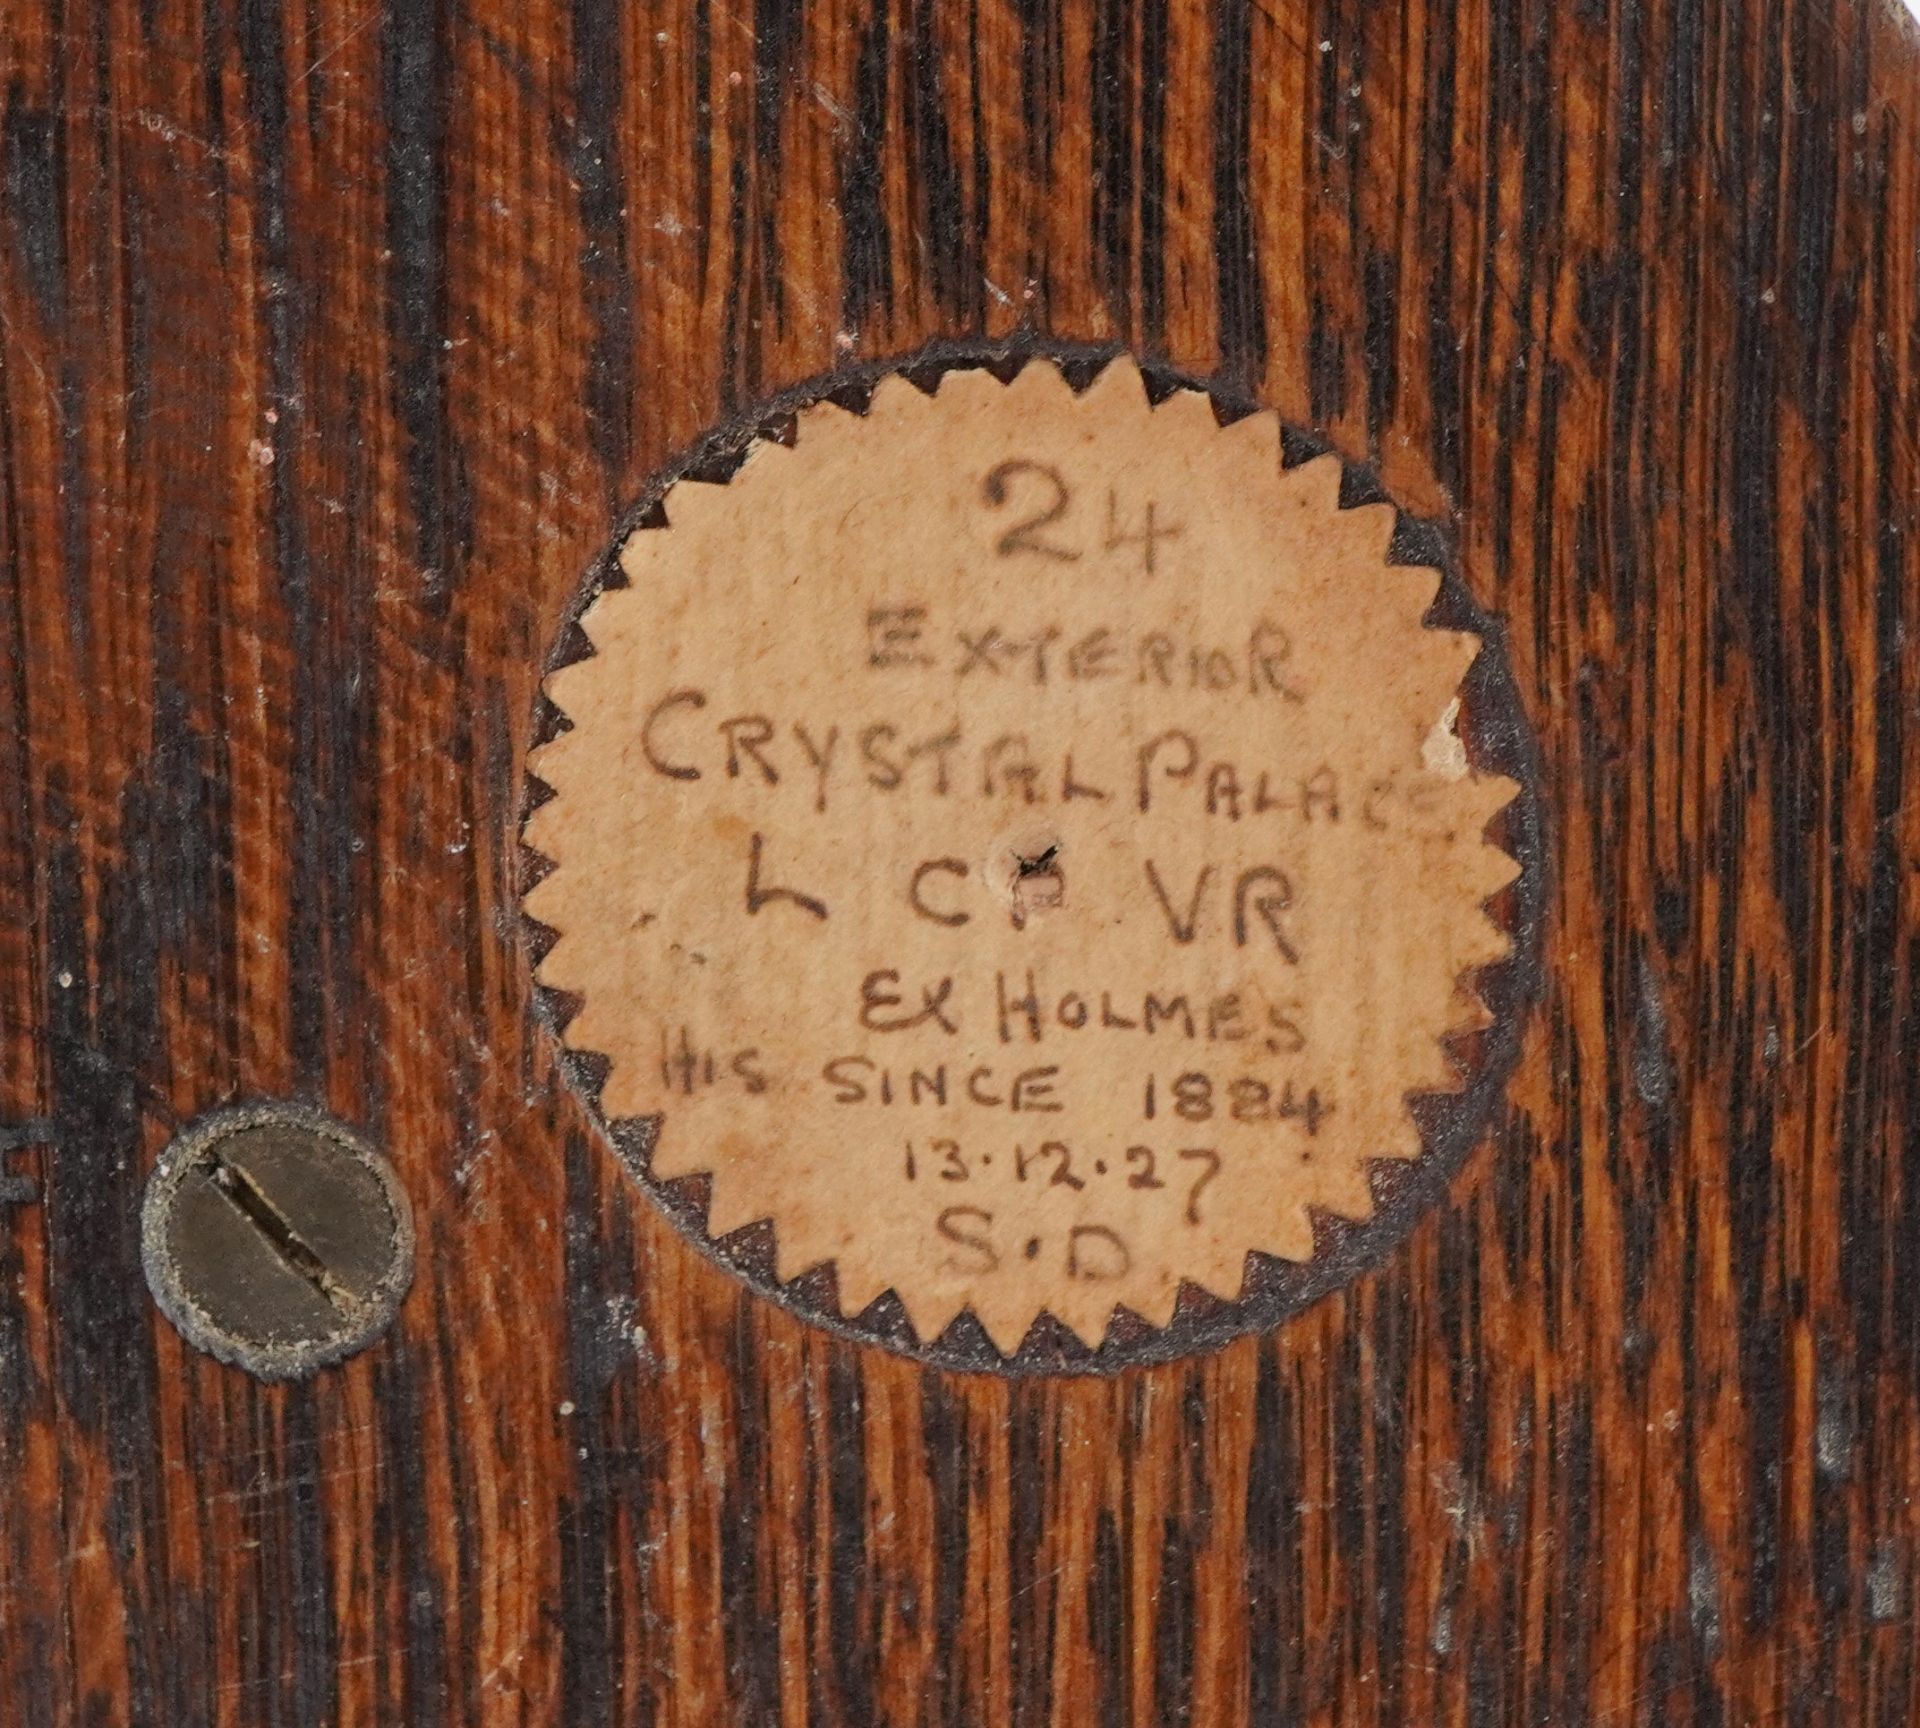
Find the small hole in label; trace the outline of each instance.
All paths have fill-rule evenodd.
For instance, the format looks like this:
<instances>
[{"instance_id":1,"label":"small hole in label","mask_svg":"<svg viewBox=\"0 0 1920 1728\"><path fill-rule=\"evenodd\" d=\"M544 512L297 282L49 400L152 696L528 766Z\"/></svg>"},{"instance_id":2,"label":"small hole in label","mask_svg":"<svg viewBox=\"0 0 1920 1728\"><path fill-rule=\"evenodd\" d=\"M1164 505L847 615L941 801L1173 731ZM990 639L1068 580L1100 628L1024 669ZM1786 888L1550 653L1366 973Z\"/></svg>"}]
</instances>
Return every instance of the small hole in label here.
<instances>
[{"instance_id":1,"label":"small hole in label","mask_svg":"<svg viewBox=\"0 0 1920 1728\"><path fill-rule=\"evenodd\" d=\"M1057 841L1047 845L1043 850L1032 856L1016 855L1016 876L1021 879L1054 874L1061 847Z\"/></svg>"},{"instance_id":2,"label":"small hole in label","mask_svg":"<svg viewBox=\"0 0 1920 1728\"><path fill-rule=\"evenodd\" d=\"M1066 882L1061 863L1062 845L1056 837L1010 847L1011 877L1008 890L1014 929L1023 929L1034 915L1059 908L1065 901Z\"/></svg>"}]
</instances>

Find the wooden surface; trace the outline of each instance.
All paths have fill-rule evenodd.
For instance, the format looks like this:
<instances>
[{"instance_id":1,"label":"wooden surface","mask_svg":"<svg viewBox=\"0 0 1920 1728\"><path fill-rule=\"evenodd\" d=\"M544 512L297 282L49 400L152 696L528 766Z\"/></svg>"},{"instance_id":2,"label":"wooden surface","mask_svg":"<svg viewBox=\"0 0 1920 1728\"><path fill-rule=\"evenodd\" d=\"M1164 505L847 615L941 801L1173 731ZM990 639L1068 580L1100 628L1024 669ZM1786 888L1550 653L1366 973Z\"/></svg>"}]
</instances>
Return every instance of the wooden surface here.
<instances>
[{"instance_id":1,"label":"wooden surface","mask_svg":"<svg viewBox=\"0 0 1920 1728\"><path fill-rule=\"evenodd\" d=\"M903 0L657 4L548 0L7 0L0 90L0 1113L39 1198L0 1211L0 1721L41 1724L1131 1724L1909 1724L1920 1709L1913 1630L1920 1573L1920 1028L1920 584L1913 527L1920 486L1920 45L1891 5L1509 0ZM1548 863L1541 991L1504 1109L1438 1209L1380 1267L1267 1336L1121 1376L1022 1380L944 1373L813 1330L700 1257L630 1182L555 1071L516 917L516 823L537 672L572 595L650 472L715 421L838 360L1022 327L1138 348L1256 396L1379 468L1403 504L1451 523L1466 587L1500 617L1540 749ZM419 1280L388 1342L304 1387L270 1390L193 1352L154 1311L138 1269L139 1184L173 1125L216 1103L265 1094L321 1102L391 1149L420 1226Z\"/></svg>"}]
</instances>

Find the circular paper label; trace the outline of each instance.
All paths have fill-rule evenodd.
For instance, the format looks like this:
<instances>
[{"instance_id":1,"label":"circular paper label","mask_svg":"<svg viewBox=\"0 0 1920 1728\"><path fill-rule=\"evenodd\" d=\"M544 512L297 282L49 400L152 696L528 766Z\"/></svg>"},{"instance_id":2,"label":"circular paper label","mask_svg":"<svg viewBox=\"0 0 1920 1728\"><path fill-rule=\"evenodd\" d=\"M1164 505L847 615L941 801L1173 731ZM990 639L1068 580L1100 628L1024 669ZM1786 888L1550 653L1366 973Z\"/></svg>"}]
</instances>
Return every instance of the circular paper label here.
<instances>
[{"instance_id":1,"label":"circular paper label","mask_svg":"<svg viewBox=\"0 0 1920 1728\"><path fill-rule=\"evenodd\" d=\"M1423 625L1439 574L1386 563L1392 507L1340 508L1337 458L1283 469L1278 421L1263 412L1222 427L1206 395L1182 390L1153 406L1136 367L1121 360L1076 394L1051 362L1031 362L1008 384L981 370L948 371L932 393L888 377L861 414L823 402L799 412L791 443L757 443L727 484L680 481L620 554L628 585L602 591L581 618L593 654L552 675L547 691L570 725L532 761L553 794L529 819L525 838L553 867L526 896L529 914L558 933L538 977L579 1000L565 1042L608 1059L601 1105L608 1118L659 1117L653 1176L708 1175L712 1236L770 1219L781 1281L830 1263L840 1311L853 1317L891 1291L924 1343L968 1310L1008 1355L1044 1313L1097 1346L1118 1309L1166 1325L1184 1282L1234 1300L1251 1254L1311 1260L1316 1213L1366 1219L1373 1164L1421 1154L1409 1096L1460 1087L1442 1041L1485 1022L1472 975L1509 947L1484 907L1518 867L1484 832L1517 785L1473 771L1454 724L1477 636Z\"/></svg>"}]
</instances>

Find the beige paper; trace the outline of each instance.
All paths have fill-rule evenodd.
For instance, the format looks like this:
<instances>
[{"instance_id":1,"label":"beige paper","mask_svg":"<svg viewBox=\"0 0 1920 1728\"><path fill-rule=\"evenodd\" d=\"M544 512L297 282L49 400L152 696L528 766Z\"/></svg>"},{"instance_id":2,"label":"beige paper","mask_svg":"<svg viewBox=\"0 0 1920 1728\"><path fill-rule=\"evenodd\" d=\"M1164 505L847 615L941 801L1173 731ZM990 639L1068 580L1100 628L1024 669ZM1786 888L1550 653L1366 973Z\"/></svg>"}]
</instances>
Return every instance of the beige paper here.
<instances>
[{"instance_id":1,"label":"beige paper","mask_svg":"<svg viewBox=\"0 0 1920 1728\"><path fill-rule=\"evenodd\" d=\"M1483 833L1516 786L1472 773L1452 724L1477 637L1421 627L1438 574L1385 564L1392 508L1339 509L1337 458L1282 471L1277 420L1264 413L1223 428L1197 392L1150 406L1137 368L1121 360L1077 397L1052 364L1031 363L1007 386L983 371L950 371L931 397L897 376L880 384L864 417L824 403L801 413L792 447L760 443L727 485L680 482L665 498L666 527L635 532L621 555L632 586L601 594L582 620L595 652L548 682L571 726L532 763L556 795L528 821L527 841L557 866L526 897L530 914L560 932L539 977L584 999L566 1042L610 1058L605 1114L662 1117L652 1168L661 1178L710 1173L712 1235L771 1218L783 1281L831 1261L847 1315L894 1290L924 1341L969 1307L1008 1354L1043 1310L1097 1344L1117 1305L1165 1325L1183 1280L1235 1298L1248 1251L1310 1259L1313 1211L1367 1217L1370 1161L1420 1155L1408 1094L1458 1088L1442 1036L1485 1021L1469 975L1508 950L1483 905L1518 869Z\"/></svg>"}]
</instances>

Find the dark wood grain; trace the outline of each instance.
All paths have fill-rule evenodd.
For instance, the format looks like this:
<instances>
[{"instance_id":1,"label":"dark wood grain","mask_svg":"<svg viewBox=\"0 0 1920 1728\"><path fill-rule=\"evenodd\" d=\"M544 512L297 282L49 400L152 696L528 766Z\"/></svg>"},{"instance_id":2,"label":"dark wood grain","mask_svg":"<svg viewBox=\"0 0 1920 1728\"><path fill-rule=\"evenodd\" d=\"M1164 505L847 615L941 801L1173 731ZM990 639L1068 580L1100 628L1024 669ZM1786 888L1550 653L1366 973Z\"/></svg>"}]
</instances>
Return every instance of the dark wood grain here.
<instances>
[{"instance_id":1,"label":"dark wood grain","mask_svg":"<svg viewBox=\"0 0 1920 1728\"><path fill-rule=\"evenodd\" d=\"M817 0L519 0L8 0L0 36L0 1105L39 1200L0 1208L0 1720L13 1724L1137 1725L1908 1724L1920 1718L1914 1631L1920 1572L1920 649L1920 43L1893 6L1753 0ZM1453 535L1464 584L1497 617L1540 748L1548 865L1541 990L1504 1108L1438 1208L1383 1265L1275 1331L1187 1361L1074 1380L949 1374L809 1328L696 1253L626 1177L560 1075L534 1006L516 904L516 824L538 672L577 588L650 475L709 426L837 363L1020 330L1131 346L1317 429ZM386 1145L414 1195L420 1277L388 1341L304 1387L268 1389L193 1352L154 1311L138 1268L139 1185L172 1128L212 1104L266 1094L323 1104Z\"/></svg>"}]
</instances>

